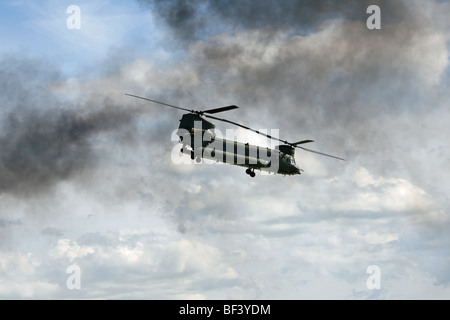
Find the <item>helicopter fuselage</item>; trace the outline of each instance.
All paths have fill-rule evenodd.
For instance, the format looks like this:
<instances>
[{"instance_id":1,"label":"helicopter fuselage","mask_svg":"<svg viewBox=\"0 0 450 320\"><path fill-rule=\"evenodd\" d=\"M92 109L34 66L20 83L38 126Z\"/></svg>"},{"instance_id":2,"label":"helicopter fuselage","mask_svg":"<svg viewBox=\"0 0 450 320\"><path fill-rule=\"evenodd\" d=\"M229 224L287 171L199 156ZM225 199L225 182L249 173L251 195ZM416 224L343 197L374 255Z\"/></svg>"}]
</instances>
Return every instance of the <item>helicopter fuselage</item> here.
<instances>
[{"instance_id":1,"label":"helicopter fuselage","mask_svg":"<svg viewBox=\"0 0 450 320\"><path fill-rule=\"evenodd\" d=\"M258 170L285 175L291 175L300 174L301 170L295 163L295 148L288 145L281 145L273 149L216 137L214 123L207 120L196 114L189 113L183 115L177 133L183 146L181 152L190 155L192 160L201 161L201 159L207 159L248 168L246 173L254 177L254 170Z\"/></svg>"}]
</instances>

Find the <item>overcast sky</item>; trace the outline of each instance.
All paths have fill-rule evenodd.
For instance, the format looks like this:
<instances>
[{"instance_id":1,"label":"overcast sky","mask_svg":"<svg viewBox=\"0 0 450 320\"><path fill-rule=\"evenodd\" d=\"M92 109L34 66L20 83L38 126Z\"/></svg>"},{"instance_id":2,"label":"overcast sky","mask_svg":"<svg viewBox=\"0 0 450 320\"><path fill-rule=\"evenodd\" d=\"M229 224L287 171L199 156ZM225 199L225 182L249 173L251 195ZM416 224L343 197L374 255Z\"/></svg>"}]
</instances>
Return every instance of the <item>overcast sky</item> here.
<instances>
[{"instance_id":1,"label":"overcast sky","mask_svg":"<svg viewBox=\"0 0 450 320\"><path fill-rule=\"evenodd\" d=\"M450 2L425 0L391 1L310 1L294 0L272 1L143 0L129 1L8 1L0 5L0 299L450 299L450 204L449 85ZM314 140L309 148L346 158L345 162L297 150L296 161L305 173L292 177L259 174L253 179L245 174L245 168L216 164L174 164L171 153L179 148L173 136L182 112L127 97L125 91L184 107L205 109L234 104L241 108L220 115L257 129L276 130L287 141ZM381 8L381 30L368 30L366 9L373 3ZM235 138L268 146L273 143L239 129ZM67 28L73 20L70 4L80 8L80 29ZM366 270L377 265L379 290L367 284L373 275ZM76 279L70 270L75 265L82 272ZM217 123L218 130L233 129L232 125ZM70 289L71 280L79 280L80 288Z\"/></svg>"}]
</instances>

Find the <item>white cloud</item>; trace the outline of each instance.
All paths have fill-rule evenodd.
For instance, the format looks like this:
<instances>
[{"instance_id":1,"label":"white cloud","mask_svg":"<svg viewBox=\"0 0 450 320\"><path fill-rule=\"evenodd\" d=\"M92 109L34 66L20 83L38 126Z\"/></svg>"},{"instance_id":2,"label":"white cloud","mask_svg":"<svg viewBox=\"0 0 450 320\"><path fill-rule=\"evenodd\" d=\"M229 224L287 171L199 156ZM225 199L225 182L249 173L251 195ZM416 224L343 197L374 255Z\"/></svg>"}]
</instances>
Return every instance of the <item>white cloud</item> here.
<instances>
[{"instance_id":1,"label":"white cloud","mask_svg":"<svg viewBox=\"0 0 450 320\"><path fill-rule=\"evenodd\" d=\"M87 246L80 246L75 242L69 239L59 239L54 247L50 250L50 254L54 259L63 258L68 258L70 262L72 262L77 259L86 256L95 252L94 248Z\"/></svg>"},{"instance_id":2,"label":"white cloud","mask_svg":"<svg viewBox=\"0 0 450 320\"><path fill-rule=\"evenodd\" d=\"M27 299L51 296L57 292L59 287L57 284L46 281L46 279L41 279L39 270L38 270L41 265L38 257L34 257L33 253L24 253L2 252L0 250L0 296L2 299L17 298Z\"/></svg>"},{"instance_id":3,"label":"white cloud","mask_svg":"<svg viewBox=\"0 0 450 320\"><path fill-rule=\"evenodd\" d=\"M206 278L213 276L217 279L233 279L237 277L237 274L235 270L229 266L224 265L221 261L223 253L216 247L195 241L189 241L185 239L179 241L170 243L167 249L167 253L163 258L161 265L163 272L178 273L188 273L200 274Z\"/></svg>"},{"instance_id":4,"label":"white cloud","mask_svg":"<svg viewBox=\"0 0 450 320\"><path fill-rule=\"evenodd\" d=\"M23 275L28 276L35 274L35 268L39 266L39 262L35 260L35 259L31 253L24 254L8 253L3 253L1 258L0 265L0 269L2 273L8 274L12 276L19 276Z\"/></svg>"},{"instance_id":5,"label":"white cloud","mask_svg":"<svg viewBox=\"0 0 450 320\"><path fill-rule=\"evenodd\" d=\"M353 181L358 185L359 189L348 197L351 198L334 204L337 211L345 211L400 212L409 212L414 213L432 210L433 206L432 198L427 192L404 179L388 178L380 177L374 178L366 168L361 167L354 172Z\"/></svg>"}]
</instances>

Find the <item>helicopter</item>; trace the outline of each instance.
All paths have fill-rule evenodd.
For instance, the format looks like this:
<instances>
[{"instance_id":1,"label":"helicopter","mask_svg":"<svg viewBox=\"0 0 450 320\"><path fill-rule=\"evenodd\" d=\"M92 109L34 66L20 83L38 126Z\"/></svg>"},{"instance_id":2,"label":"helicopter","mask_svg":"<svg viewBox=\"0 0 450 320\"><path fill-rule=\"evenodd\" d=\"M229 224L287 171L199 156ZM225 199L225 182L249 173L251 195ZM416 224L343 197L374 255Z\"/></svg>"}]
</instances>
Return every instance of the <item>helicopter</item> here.
<instances>
[{"instance_id":1,"label":"helicopter","mask_svg":"<svg viewBox=\"0 0 450 320\"><path fill-rule=\"evenodd\" d=\"M305 148L302 145L314 142L313 140L304 140L292 143L287 141L229 120L216 117L211 115L232 110L240 107L233 105L200 111L184 108L147 98L131 94L125 93L125 95L183 111L187 111L182 117L176 133L182 146L179 153L190 155L191 159L199 164L203 159L207 159L239 166L247 168L245 172L253 179L256 175L255 170L265 171L270 173L290 176L300 174L303 170L295 163L295 152L296 148L324 156L344 161L346 159ZM256 133L265 137L282 143L273 149L221 138L215 134L215 124L205 118L211 119L231 124Z\"/></svg>"}]
</instances>

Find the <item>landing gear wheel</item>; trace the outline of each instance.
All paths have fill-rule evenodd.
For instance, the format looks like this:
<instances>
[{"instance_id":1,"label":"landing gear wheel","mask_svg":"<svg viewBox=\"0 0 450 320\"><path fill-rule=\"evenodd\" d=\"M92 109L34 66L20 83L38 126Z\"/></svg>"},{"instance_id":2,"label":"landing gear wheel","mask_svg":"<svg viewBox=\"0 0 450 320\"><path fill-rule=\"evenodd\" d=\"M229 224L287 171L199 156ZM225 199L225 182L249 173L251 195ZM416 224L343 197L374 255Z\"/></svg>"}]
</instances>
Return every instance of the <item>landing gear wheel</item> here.
<instances>
[{"instance_id":1,"label":"landing gear wheel","mask_svg":"<svg viewBox=\"0 0 450 320\"><path fill-rule=\"evenodd\" d=\"M201 158L198 157L194 160L198 163L202 162L201 161Z\"/></svg>"},{"instance_id":2,"label":"landing gear wheel","mask_svg":"<svg viewBox=\"0 0 450 320\"><path fill-rule=\"evenodd\" d=\"M248 168L246 171L246 175L247 173L250 177L254 178L256 175L253 169Z\"/></svg>"}]
</instances>

